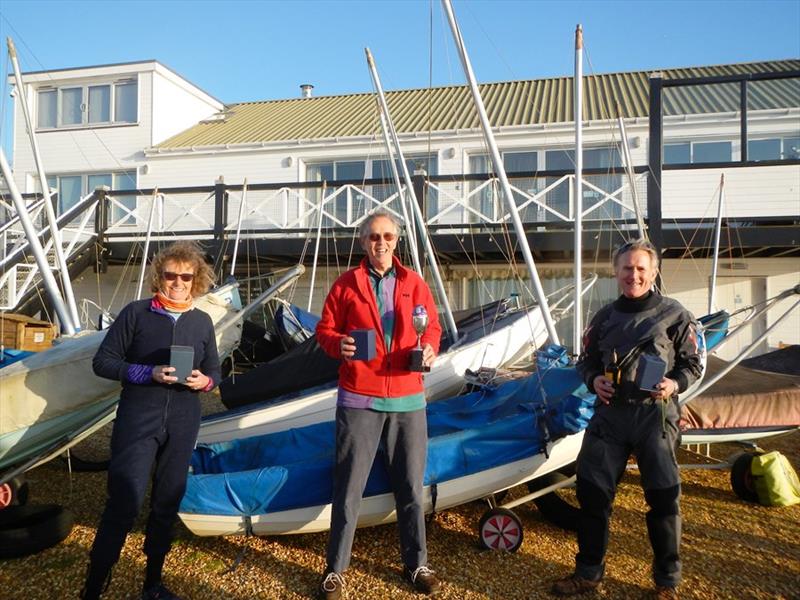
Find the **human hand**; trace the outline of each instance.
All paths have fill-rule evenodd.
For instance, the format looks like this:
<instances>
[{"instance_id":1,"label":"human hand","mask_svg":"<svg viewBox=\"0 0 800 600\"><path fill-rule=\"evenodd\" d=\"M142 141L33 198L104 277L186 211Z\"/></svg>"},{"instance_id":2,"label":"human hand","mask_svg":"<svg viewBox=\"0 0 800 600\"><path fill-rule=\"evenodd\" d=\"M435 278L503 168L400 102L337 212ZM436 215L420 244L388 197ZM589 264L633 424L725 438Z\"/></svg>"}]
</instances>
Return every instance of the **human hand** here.
<instances>
[{"instance_id":1,"label":"human hand","mask_svg":"<svg viewBox=\"0 0 800 600\"><path fill-rule=\"evenodd\" d=\"M657 400L666 400L672 397L677 393L678 385L676 381L665 377L659 382L651 393L651 397Z\"/></svg>"},{"instance_id":2,"label":"human hand","mask_svg":"<svg viewBox=\"0 0 800 600\"><path fill-rule=\"evenodd\" d=\"M422 362L423 366L427 367L431 367L436 355L431 345L426 343L423 347L423 353Z\"/></svg>"},{"instance_id":3,"label":"human hand","mask_svg":"<svg viewBox=\"0 0 800 600\"><path fill-rule=\"evenodd\" d=\"M613 383L603 375L597 375L593 381L593 387L596 395L602 404L609 404L612 397L613 397L615 390Z\"/></svg>"},{"instance_id":4,"label":"human hand","mask_svg":"<svg viewBox=\"0 0 800 600\"><path fill-rule=\"evenodd\" d=\"M177 377L169 375L176 370L175 367L164 365L153 366L151 378L157 383L168 384L172 384L178 381Z\"/></svg>"},{"instance_id":5,"label":"human hand","mask_svg":"<svg viewBox=\"0 0 800 600\"><path fill-rule=\"evenodd\" d=\"M201 371L194 369L189 377L188 376L184 384L188 387L193 390L198 391L205 389L209 384L210 378L202 373Z\"/></svg>"},{"instance_id":6,"label":"human hand","mask_svg":"<svg viewBox=\"0 0 800 600\"><path fill-rule=\"evenodd\" d=\"M349 360L354 356L356 349L355 343L355 339L349 336L343 336L340 341L340 353L343 358Z\"/></svg>"}]
</instances>

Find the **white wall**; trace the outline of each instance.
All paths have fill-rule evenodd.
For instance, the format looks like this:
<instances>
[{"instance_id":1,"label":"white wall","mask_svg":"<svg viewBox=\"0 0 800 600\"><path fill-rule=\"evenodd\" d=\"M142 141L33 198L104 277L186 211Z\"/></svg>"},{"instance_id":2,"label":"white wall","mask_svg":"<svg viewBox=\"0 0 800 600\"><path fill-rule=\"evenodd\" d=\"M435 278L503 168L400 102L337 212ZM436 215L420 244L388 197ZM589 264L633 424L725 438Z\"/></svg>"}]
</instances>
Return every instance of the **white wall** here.
<instances>
[{"instance_id":1,"label":"white wall","mask_svg":"<svg viewBox=\"0 0 800 600\"><path fill-rule=\"evenodd\" d=\"M222 103L212 98L170 71L158 65L156 69L152 74L153 81L152 94L152 135L147 146L159 144L174 135L194 125L223 108Z\"/></svg>"}]
</instances>

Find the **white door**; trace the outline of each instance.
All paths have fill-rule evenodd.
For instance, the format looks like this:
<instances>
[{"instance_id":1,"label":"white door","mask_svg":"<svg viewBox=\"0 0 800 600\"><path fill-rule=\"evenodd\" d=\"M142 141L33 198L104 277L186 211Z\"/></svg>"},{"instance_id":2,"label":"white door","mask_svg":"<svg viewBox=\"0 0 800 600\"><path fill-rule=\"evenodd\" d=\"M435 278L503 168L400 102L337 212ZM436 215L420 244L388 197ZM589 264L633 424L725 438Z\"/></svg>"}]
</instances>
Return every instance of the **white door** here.
<instances>
[{"instance_id":1,"label":"white door","mask_svg":"<svg viewBox=\"0 0 800 600\"><path fill-rule=\"evenodd\" d=\"M716 303L718 308L723 309L731 313L746 307L763 302L766 298L766 279L762 277L718 277L717 282ZM741 326L742 330L725 343L726 344L715 354L725 360L731 360L747 347L766 330L766 315L762 314L750 323ZM744 312L732 317L729 331L733 331L749 313ZM747 357L752 357L766 352L768 348L765 340L758 345Z\"/></svg>"}]
</instances>

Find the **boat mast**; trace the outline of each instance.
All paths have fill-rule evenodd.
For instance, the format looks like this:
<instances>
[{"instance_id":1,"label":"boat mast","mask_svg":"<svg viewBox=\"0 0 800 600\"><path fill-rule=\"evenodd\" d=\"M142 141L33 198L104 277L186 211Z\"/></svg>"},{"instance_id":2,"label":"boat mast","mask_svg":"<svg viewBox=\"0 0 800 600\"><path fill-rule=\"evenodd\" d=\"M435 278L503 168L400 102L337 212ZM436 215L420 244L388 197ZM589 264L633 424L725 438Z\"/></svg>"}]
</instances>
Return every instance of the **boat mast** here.
<instances>
[{"instance_id":1,"label":"boat mast","mask_svg":"<svg viewBox=\"0 0 800 600\"><path fill-rule=\"evenodd\" d=\"M444 286L435 253L430 241L430 237L411 180L397 134L395 130L373 58L368 48L365 48L367 60L377 91L378 101L382 116L381 121L384 131L384 135L390 134L394 144L398 159L403 170L408 196L408 201L420 232L425 252L431 266L431 271L442 305L446 322L454 343L458 338L457 327L451 309L448 296ZM394 159L389 148L387 140L390 161L394 164ZM400 184L399 179L396 184L400 193Z\"/></svg>"},{"instance_id":2,"label":"boat mast","mask_svg":"<svg viewBox=\"0 0 800 600\"><path fill-rule=\"evenodd\" d=\"M389 130L396 135L393 126L387 122L388 107L386 103L382 87L372 55L368 47L365 51L368 66L376 91L376 101L378 106L382 132L388 160L397 191L404 219L409 230L408 238L413 263L416 271L422 275L423 271L420 262L413 220L409 219L407 211L407 195L403 193L396 162L391 146ZM413 186L408 178L406 178L407 187L413 194ZM408 172L403 158L401 162L405 168L404 175Z\"/></svg>"},{"instance_id":3,"label":"boat mast","mask_svg":"<svg viewBox=\"0 0 800 600\"><path fill-rule=\"evenodd\" d=\"M582 230L583 200L582 172L583 166L583 136L582 125L583 103L583 71L582 58L583 46L582 27L578 23L575 33L574 100L575 146L574 212L574 278L575 298L574 303L573 352L576 356L581 352L582 334Z\"/></svg>"},{"instance_id":4,"label":"boat mast","mask_svg":"<svg viewBox=\"0 0 800 600\"><path fill-rule=\"evenodd\" d=\"M51 271L51 267L48 262L34 226L31 220L24 202L17 187L6 159L4 151L0 147L0 169L10 192L20 221L22 225L42 277L45 288L49 294L52 302L61 324L62 330L65 334L73 335L76 330L68 310L58 289L57 283Z\"/></svg>"},{"instance_id":5,"label":"boat mast","mask_svg":"<svg viewBox=\"0 0 800 600\"><path fill-rule=\"evenodd\" d=\"M633 168L633 164L628 141L627 134L619 103L616 102L617 121L620 132L621 142L623 153L624 165L631 190L634 212L637 224L638 238L647 240L647 234L641 210L635 185L635 176Z\"/></svg>"},{"instance_id":6,"label":"boat mast","mask_svg":"<svg viewBox=\"0 0 800 600\"><path fill-rule=\"evenodd\" d=\"M237 258L241 232L241 227L244 213L244 209L246 205L247 191L247 178L244 178L243 185L242 195L239 208L237 222L233 254L231 262L230 275L232 277L234 276Z\"/></svg>"},{"instance_id":7,"label":"boat mast","mask_svg":"<svg viewBox=\"0 0 800 600\"><path fill-rule=\"evenodd\" d=\"M53 246L67 307L75 330L80 330L80 320L62 244L61 233L58 228L56 216L51 200L50 192L35 134L35 130L27 102L27 92L23 84L15 48L12 39L8 36L7 41L8 53L13 67L20 105L25 120L44 200L44 208L53 242Z\"/></svg>"},{"instance_id":8,"label":"boat mast","mask_svg":"<svg viewBox=\"0 0 800 600\"><path fill-rule=\"evenodd\" d=\"M712 274L710 282L708 309L709 314L713 312L715 303L715 292L718 267L723 207L724 191L724 172L720 177L720 184L717 217L715 227L714 253L712 261Z\"/></svg>"},{"instance_id":9,"label":"boat mast","mask_svg":"<svg viewBox=\"0 0 800 600\"><path fill-rule=\"evenodd\" d=\"M153 223L158 195L158 189L157 186L154 190L150 213L149 212L148 224L146 234L146 238L142 257L140 273L137 287L136 300L141 299L145 273L147 269L147 260L152 232Z\"/></svg>"},{"instance_id":10,"label":"boat mast","mask_svg":"<svg viewBox=\"0 0 800 600\"><path fill-rule=\"evenodd\" d=\"M318 259L321 237L321 233L323 218L324 206L327 190L327 180L323 180L323 184L321 190L320 200L318 210L318 221L315 245L314 255L311 274L309 288L309 293L307 309L310 313L312 307L313 295L315 287L315 281Z\"/></svg>"},{"instance_id":11,"label":"boat mast","mask_svg":"<svg viewBox=\"0 0 800 600\"><path fill-rule=\"evenodd\" d=\"M526 264L530 273L536 299L540 308L550 341L554 344L559 344L559 340L540 279L533 258L502 161L475 78L458 25L455 18L450 0L441 0L446 13L461 60L472 94L474 103L478 112L486 142L490 150L495 171L500 181L501 186Z\"/></svg>"}]
</instances>

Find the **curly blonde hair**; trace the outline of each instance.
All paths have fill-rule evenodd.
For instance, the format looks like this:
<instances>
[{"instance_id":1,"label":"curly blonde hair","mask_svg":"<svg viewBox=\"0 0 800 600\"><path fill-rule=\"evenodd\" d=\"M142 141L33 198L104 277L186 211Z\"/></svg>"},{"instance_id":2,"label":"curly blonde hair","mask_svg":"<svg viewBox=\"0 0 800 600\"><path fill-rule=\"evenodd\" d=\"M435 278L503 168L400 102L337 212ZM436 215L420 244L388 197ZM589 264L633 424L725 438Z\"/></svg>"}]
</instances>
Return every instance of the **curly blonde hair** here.
<instances>
[{"instance_id":1,"label":"curly blonde hair","mask_svg":"<svg viewBox=\"0 0 800 600\"><path fill-rule=\"evenodd\" d=\"M172 244L158 252L152 261L150 268L150 280L151 290L154 294L160 290L164 264L171 261L177 263L184 263L192 265L194 272L194 276L191 289L191 295L196 298L206 293L211 288L215 281L215 277L212 267L206 263L204 254L198 245L189 241L179 241Z\"/></svg>"}]
</instances>

